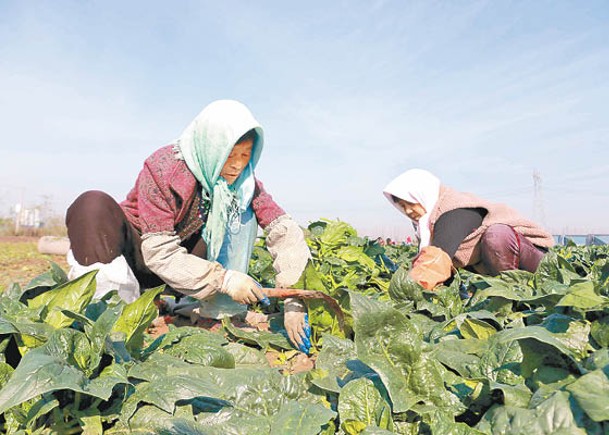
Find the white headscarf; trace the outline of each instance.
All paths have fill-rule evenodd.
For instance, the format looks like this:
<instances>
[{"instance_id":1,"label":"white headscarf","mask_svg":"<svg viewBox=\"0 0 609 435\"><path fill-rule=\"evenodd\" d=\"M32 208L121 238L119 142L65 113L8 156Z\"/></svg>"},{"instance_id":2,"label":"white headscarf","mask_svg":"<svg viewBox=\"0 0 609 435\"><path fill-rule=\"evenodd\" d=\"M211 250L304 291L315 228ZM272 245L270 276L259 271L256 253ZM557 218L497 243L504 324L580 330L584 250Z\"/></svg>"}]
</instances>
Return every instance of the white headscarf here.
<instances>
[{"instance_id":1,"label":"white headscarf","mask_svg":"<svg viewBox=\"0 0 609 435\"><path fill-rule=\"evenodd\" d=\"M441 184L439 179L431 173L422 169L411 169L398 176L393 180L384 188L383 193L387 198L401 213L405 214L404 210L393 200L393 196L408 202L421 204L424 208L426 212L419 220L415 225L419 239L419 249L429 245L431 240L431 232L429 226L429 218L438 200Z\"/></svg>"}]
</instances>

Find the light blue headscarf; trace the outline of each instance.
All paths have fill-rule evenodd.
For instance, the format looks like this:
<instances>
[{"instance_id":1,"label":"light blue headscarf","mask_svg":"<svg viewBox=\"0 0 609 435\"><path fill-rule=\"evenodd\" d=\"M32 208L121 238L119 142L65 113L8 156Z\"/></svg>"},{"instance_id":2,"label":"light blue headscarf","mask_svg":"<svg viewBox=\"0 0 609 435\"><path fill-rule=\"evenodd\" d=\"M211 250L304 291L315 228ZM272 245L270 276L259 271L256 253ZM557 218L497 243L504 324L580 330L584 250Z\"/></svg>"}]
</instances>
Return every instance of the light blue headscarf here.
<instances>
[{"instance_id":1,"label":"light blue headscarf","mask_svg":"<svg viewBox=\"0 0 609 435\"><path fill-rule=\"evenodd\" d=\"M255 188L254 169L260 157L263 146L263 130L246 106L235 100L219 100L211 103L193 120L178 139L178 145L187 166L202 186L201 198L210 203L209 213L202 231L203 238L207 245L207 259L213 261L220 261L224 267L246 272L257 232L257 222L250 207ZM237 140L253 128L257 134L254 141L250 162L236 181L230 186L220 174L223 167ZM236 215L230 211L239 208L236 222L230 217Z\"/></svg>"}]
</instances>

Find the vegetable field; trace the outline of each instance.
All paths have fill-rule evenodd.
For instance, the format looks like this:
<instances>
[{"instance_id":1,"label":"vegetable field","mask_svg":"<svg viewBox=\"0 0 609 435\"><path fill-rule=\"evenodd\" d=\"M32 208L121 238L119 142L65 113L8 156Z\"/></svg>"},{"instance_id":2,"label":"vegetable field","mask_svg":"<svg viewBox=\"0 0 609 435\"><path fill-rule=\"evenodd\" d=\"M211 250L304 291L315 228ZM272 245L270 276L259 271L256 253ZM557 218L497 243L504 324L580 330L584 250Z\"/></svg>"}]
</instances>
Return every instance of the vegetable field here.
<instances>
[{"instance_id":1,"label":"vegetable field","mask_svg":"<svg viewBox=\"0 0 609 435\"><path fill-rule=\"evenodd\" d=\"M313 257L296 287L322 291L337 300L345 315L344 323L322 300L306 300L312 329L311 369L297 373L271 365L268 355L287 360L299 354L287 340L281 323L282 302L274 300L269 308L253 307L270 315L269 327L263 330L241 329L227 319L214 329L170 325L164 335L151 334L149 326L159 315L156 303L164 288L149 289L132 304L125 304L112 292L101 300L94 300L95 271L68 283L64 270L56 264L28 283L9 285L0 296L0 432L11 434L154 434L319 434L600 434L609 433L609 247L557 247L546 256L536 274L516 270L491 278L460 270L450 284L429 292L407 278L407 270L417 250L411 246L381 246L357 233L346 222L321 220L308 226L307 238ZM251 260L250 273L266 287L274 286L272 259L260 238Z\"/></svg>"}]
</instances>

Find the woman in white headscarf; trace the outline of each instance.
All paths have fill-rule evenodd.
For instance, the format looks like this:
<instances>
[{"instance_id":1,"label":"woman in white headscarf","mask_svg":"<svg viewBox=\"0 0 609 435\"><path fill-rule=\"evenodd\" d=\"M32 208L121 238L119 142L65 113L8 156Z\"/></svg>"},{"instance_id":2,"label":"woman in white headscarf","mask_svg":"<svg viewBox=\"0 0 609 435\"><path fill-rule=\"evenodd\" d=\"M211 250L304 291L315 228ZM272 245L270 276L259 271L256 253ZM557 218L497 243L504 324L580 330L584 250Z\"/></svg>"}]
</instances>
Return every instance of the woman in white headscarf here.
<instances>
[{"instance_id":1,"label":"woman in white headscarf","mask_svg":"<svg viewBox=\"0 0 609 435\"><path fill-rule=\"evenodd\" d=\"M426 170L412 169L405 172L390 182L383 191L388 200L401 212L411 219L419 238L420 256L414 261L411 276L427 288L431 288L451 277L451 267L468 267L481 274L495 275L506 270L520 269L534 272L547 249L554 244L552 236L534 223L521 217L517 211L503 204L492 203L469 193L459 192L442 184L438 178Z\"/></svg>"},{"instance_id":2,"label":"woman in white headscarf","mask_svg":"<svg viewBox=\"0 0 609 435\"><path fill-rule=\"evenodd\" d=\"M199 314L203 317L219 318L244 312L249 304L265 299L265 294L256 282L246 273L259 226L267 231L267 246L274 259L277 287L288 287L298 280L310 255L301 228L274 201L254 174L263 146L263 130L246 106L236 101L220 100L208 105L188 126L175 142L156 151L145 162L134 187L123 202L118 204L107 194L97 191L84 192L68 209L66 220L71 246L68 258L71 268L69 276L73 278L98 268L96 297L118 288L119 295L128 302L138 297L140 289L166 284L176 291L200 301ZM286 301L286 327L291 338L298 344L304 328L304 306L296 301Z\"/></svg>"}]
</instances>

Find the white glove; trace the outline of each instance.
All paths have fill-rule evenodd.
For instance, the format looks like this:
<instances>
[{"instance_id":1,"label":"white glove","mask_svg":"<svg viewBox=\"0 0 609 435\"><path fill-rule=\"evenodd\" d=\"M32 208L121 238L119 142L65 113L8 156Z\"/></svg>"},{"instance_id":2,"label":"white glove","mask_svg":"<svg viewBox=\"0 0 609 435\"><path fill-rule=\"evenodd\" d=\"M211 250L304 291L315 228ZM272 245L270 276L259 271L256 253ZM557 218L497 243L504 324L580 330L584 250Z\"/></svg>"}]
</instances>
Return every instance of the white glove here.
<instances>
[{"instance_id":1,"label":"white glove","mask_svg":"<svg viewBox=\"0 0 609 435\"><path fill-rule=\"evenodd\" d=\"M302 350L306 348L310 347L310 328L308 335L307 332L308 325L305 319L307 309L303 302L296 298L287 298L284 303L284 326L292 343Z\"/></svg>"},{"instance_id":2,"label":"white glove","mask_svg":"<svg viewBox=\"0 0 609 435\"><path fill-rule=\"evenodd\" d=\"M267 297L259 286L256 281L244 273L232 270L227 270L221 287L220 292L228 295L235 301L242 304L252 304Z\"/></svg>"}]
</instances>

